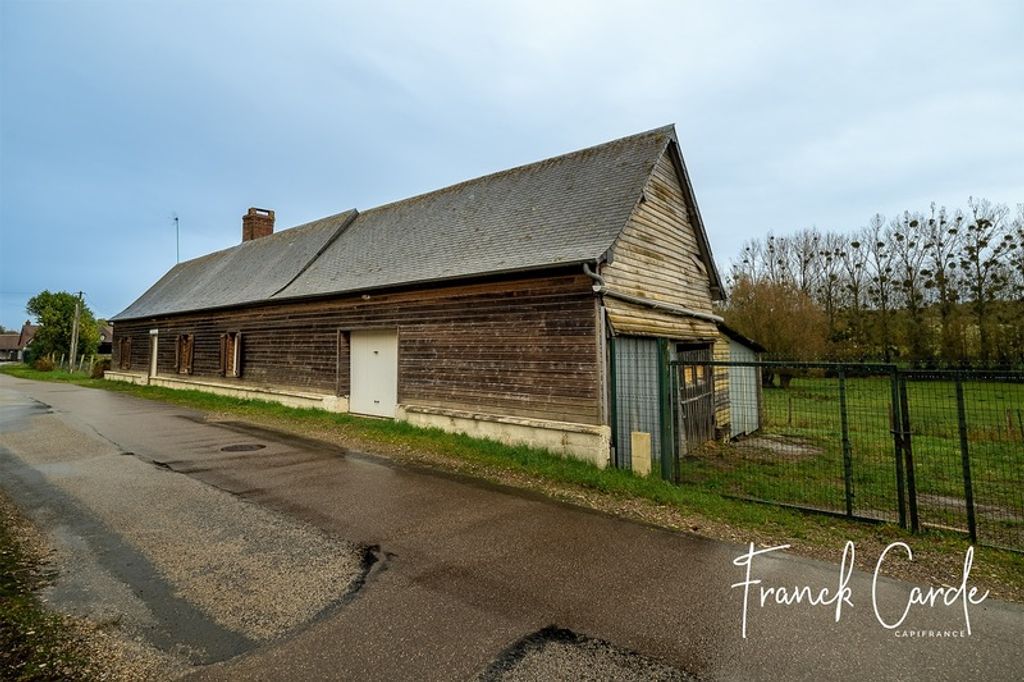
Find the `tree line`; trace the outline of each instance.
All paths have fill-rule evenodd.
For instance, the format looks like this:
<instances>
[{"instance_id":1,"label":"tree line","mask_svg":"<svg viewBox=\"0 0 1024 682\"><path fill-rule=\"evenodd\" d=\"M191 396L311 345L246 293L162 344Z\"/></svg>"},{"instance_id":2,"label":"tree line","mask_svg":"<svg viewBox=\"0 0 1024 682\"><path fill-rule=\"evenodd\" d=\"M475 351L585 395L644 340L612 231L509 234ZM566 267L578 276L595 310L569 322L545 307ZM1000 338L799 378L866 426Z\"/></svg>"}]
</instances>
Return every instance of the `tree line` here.
<instances>
[{"instance_id":1,"label":"tree line","mask_svg":"<svg viewBox=\"0 0 1024 682\"><path fill-rule=\"evenodd\" d=\"M932 205L928 211L907 211L889 220L878 214L851 234L807 228L787 235L772 234L746 242L728 274L730 297L722 311L728 324L765 345L772 355L788 358L899 362L919 367L1000 366L1024 367L1024 203L1014 209L982 199L970 198L965 209Z\"/></svg>"}]
</instances>

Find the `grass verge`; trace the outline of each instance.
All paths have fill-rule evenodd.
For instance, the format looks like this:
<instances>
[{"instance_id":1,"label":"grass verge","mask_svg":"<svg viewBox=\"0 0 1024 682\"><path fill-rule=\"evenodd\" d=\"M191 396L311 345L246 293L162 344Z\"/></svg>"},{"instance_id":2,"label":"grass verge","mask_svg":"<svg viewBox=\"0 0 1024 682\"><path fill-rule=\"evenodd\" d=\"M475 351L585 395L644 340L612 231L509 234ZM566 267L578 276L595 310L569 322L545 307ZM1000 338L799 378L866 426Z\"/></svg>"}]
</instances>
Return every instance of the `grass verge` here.
<instances>
[{"instance_id":1,"label":"grass verge","mask_svg":"<svg viewBox=\"0 0 1024 682\"><path fill-rule=\"evenodd\" d=\"M857 543L857 566L871 571L880 551L891 542L902 539L914 548L915 561L887 559L885 574L921 584L958 584L968 540L959 534L936 532L912 535L892 524L871 524L728 498L695 486L678 486L615 469L599 469L582 461L564 458L540 449L511 445L413 426L401 421L377 420L192 391L105 381L60 371L39 372L25 366L0 367L0 372L24 379L65 382L178 405L211 413L211 419L234 419L318 439L336 445L535 491L562 500L671 529L688 531L716 539L763 545L791 544L793 553L834 562L839 560L846 540ZM977 549L971 580L1001 598L1024 603L1024 555L983 547Z\"/></svg>"},{"instance_id":2,"label":"grass verge","mask_svg":"<svg viewBox=\"0 0 1024 682\"><path fill-rule=\"evenodd\" d=\"M33 542L31 529L6 499L0 496L0 678L14 680L90 680L90 660L66 618L47 609L38 595L38 590L49 580L45 568L45 557L38 544Z\"/></svg>"}]
</instances>

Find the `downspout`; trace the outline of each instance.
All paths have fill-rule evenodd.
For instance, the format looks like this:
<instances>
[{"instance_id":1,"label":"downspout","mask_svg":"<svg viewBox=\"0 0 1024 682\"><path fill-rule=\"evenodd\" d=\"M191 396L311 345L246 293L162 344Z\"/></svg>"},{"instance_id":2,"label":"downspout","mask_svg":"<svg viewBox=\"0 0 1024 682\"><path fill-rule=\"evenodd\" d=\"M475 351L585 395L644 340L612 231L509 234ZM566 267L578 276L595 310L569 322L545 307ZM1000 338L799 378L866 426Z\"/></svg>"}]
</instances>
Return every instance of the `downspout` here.
<instances>
[{"instance_id":1,"label":"downspout","mask_svg":"<svg viewBox=\"0 0 1024 682\"><path fill-rule=\"evenodd\" d=\"M684 307L640 297L616 291L608 288L604 278L591 269L588 263L583 263L583 270L595 283L592 288L596 293L637 305L706 321L717 324L724 322L722 317L712 314L692 310Z\"/></svg>"},{"instance_id":2,"label":"downspout","mask_svg":"<svg viewBox=\"0 0 1024 682\"><path fill-rule=\"evenodd\" d=\"M586 274L599 284L594 286L595 293L603 293L606 286L605 280L601 276L591 269L588 263L583 263L583 269Z\"/></svg>"},{"instance_id":3,"label":"downspout","mask_svg":"<svg viewBox=\"0 0 1024 682\"><path fill-rule=\"evenodd\" d=\"M618 442L618 429L616 379L615 338L607 319L606 310L600 297L605 289L605 280L590 268L588 264L584 262L583 267L584 272L597 283L592 286L594 292L599 295L596 299L598 312L600 316L601 338L603 343L602 356L604 367L602 374L608 378L602 382L603 408L604 415L607 419L610 430L609 437L609 465L613 467L619 467L617 448Z\"/></svg>"}]
</instances>

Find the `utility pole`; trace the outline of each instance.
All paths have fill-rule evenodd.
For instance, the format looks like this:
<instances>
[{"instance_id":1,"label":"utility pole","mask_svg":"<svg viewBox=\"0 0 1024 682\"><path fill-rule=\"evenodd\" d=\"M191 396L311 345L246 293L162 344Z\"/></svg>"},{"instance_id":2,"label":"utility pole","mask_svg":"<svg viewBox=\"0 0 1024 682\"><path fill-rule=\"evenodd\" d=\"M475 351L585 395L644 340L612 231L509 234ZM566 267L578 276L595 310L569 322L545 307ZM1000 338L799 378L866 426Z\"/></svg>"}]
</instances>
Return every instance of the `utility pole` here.
<instances>
[{"instance_id":1,"label":"utility pole","mask_svg":"<svg viewBox=\"0 0 1024 682\"><path fill-rule=\"evenodd\" d=\"M77 350L79 331L79 327L82 303L83 292L79 290L73 321L72 332L69 353L69 371L73 371L73 368L77 359Z\"/></svg>"}]
</instances>

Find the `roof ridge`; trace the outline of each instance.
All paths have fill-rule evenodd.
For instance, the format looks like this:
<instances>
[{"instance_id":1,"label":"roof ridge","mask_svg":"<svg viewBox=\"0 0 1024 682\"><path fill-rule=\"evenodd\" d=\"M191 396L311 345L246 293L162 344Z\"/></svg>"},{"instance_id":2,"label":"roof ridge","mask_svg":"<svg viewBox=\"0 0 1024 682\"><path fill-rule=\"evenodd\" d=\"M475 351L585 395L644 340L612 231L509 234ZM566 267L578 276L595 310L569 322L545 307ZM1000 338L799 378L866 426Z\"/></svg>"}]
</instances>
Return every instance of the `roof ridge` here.
<instances>
[{"instance_id":1,"label":"roof ridge","mask_svg":"<svg viewBox=\"0 0 1024 682\"><path fill-rule=\"evenodd\" d=\"M661 134L668 134L672 140L676 140L675 124L669 124L649 130L625 136L565 153L555 155L509 168L488 173L472 178L460 181L456 183L378 205L360 212L362 216L379 210L393 207L397 205L422 199L432 195L436 195L463 187L469 184L505 175L509 175L533 167L558 160L567 159L592 151L639 138Z\"/></svg>"},{"instance_id":2,"label":"roof ridge","mask_svg":"<svg viewBox=\"0 0 1024 682\"><path fill-rule=\"evenodd\" d=\"M332 217L349 215L344 221L331 235L318 250L315 254L310 257L307 261L291 279L282 286L268 296L268 299L272 299L286 289L318 260L321 256L355 221L359 215L358 209L351 209L347 211Z\"/></svg>"},{"instance_id":3,"label":"roof ridge","mask_svg":"<svg viewBox=\"0 0 1024 682\"><path fill-rule=\"evenodd\" d=\"M271 240L296 230L311 227L318 223L342 217L348 214L358 215L358 211L354 207L346 210L283 229L262 237L245 241L183 261L176 263L174 267L186 264L193 264L204 259L221 255L248 245L260 243L267 244L267 240Z\"/></svg>"}]
</instances>

